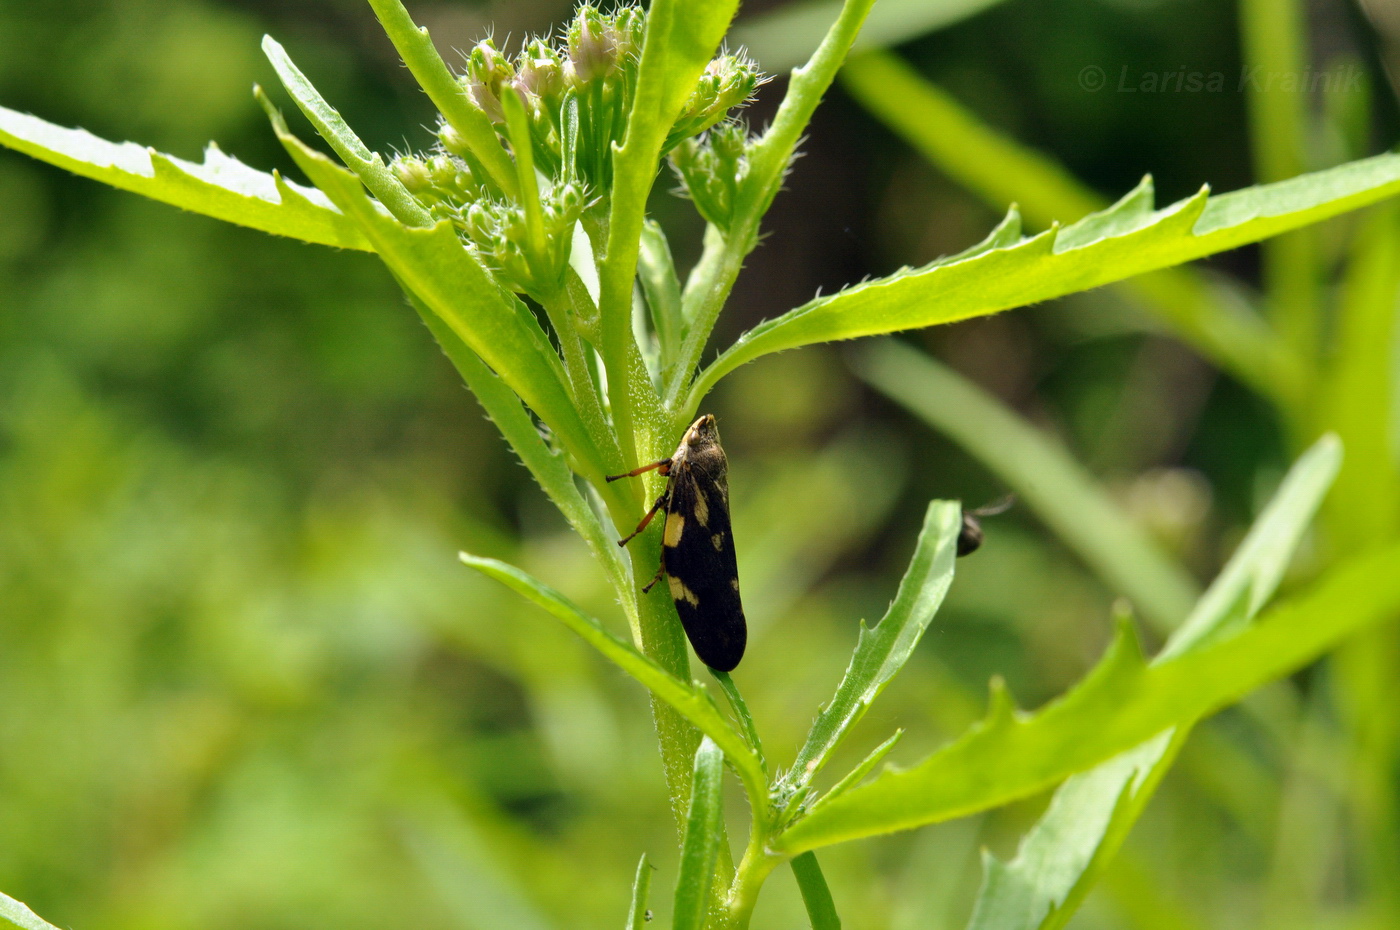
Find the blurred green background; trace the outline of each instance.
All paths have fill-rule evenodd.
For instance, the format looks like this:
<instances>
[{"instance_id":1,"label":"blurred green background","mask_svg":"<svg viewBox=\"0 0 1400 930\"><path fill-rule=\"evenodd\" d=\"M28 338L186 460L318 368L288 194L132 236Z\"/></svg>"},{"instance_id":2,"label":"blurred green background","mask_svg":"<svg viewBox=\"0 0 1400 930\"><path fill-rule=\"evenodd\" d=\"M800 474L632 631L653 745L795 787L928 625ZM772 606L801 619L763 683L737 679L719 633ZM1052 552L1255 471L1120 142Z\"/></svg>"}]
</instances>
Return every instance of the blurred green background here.
<instances>
[{"instance_id":1,"label":"blurred green background","mask_svg":"<svg viewBox=\"0 0 1400 930\"><path fill-rule=\"evenodd\" d=\"M375 259L293 243L178 212L0 151L0 886L58 925L93 930L609 927L621 922L637 855L650 852L668 889L676 850L644 694L537 611L456 563L458 548L513 560L621 626L601 575L499 439ZM929 497L990 501L1004 490L982 466L856 379L839 347L785 353L738 371L712 397L728 450L752 646L738 674L772 755L785 762L844 667L861 617L877 619L893 591ZM209 138L255 167L291 170L248 90L276 83L257 46L272 32L374 148L425 146L432 113L360 0L0 0L0 103L193 159ZM1286 466L1291 450L1271 408L1168 337L1150 334L1118 292L1104 292L907 336L1059 438L1203 581L1209 579ZM1227 191L1253 180L1235 6L1224 0L1011 0L899 51L997 128L1058 158L1103 195L1115 198L1152 170L1162 204L1208 183ZM1276 732L1229 711L1200 730L1075 927L1339 926L1365 902L1331 714L1324 701ZM962 564L947 606L849 749L852 760L897 725L910 731L894 757L908 762L978 717L990 674L1005 675L1023 705L1039 705L1082 674L1108 638L1111 593L1023 508L989 522L986 548ZM961 249L981 238L1000 215L939 173L837 89L824 107L716 335L720 343L816 293ZM1044 800L983 817L831 850L822 861L850 928L961 927L977 886L981 845L1007 854ZM1316 0L1306 22L1317 66L1344 61L1364 74L1353 91L1317 100L1320 160L1368 155L1394 138L1395 102L1383 76L1386 19L1339 0ZM569 13L559 0L409 4L442 45L465 47L491 30L503 44L546 30ZM1222 71L1221 92L1121 93L1120 73ZM758 924L798 928L805 921L791 876L781 871L764 892ZM660 196L655 208L682 256L695 256L700 228L687 203ZM1249 249L1213 260L1212 271L1256 279L1258 256ZM1323 688L1316 673L1256 700L1284 703ZM1086 66L1104 68L1110 86L1092 93L1078 79ZM779 95L774 81L751 114L761 123Z\"/></svg>"}]
</instances>

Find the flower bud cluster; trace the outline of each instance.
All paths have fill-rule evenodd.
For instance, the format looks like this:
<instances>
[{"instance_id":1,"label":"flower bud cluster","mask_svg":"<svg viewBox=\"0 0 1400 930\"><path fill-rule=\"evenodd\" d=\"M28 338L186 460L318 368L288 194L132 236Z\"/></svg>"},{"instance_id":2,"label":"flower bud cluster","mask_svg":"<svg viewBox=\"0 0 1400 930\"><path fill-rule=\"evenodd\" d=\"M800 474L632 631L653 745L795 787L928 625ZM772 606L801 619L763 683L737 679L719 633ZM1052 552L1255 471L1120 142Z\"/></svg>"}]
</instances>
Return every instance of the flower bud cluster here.
<instances>
[{"instance_id":1,"label":"flower bud cluster","mask_svg":"<svg viewBox=\"0 0 1400 930\"><path fill-rule=\"evenodd\" d=\"M733 217L737 192L749 169L749 153L753 143L744 124L737 121L727 121L715 126L702 136L682 141L671 153L671 163L682 183L684 192L689 196L704 219L722 231L727 231Z\"/></svg>"},{"instance_id":2,"label":"flower bud cluster","mask_svg":"<svg viewBox=\"0 0 1400 930\"><path fill-rule=\"evenodd\" d=\"M624 5L609 13L585 4L554 41L531 40L516 54L508 57L489 38L470 49L460 82L470 100L490 120L509 151L519 153L527 145L538 180L546 246L527 234L526 217L533 215L496 185L457 129L444 122L439 129L437 149L430 154L396 158L391 166L399 181L439 219L451 219L467 244L481 255L513 290L536 295L558 286L572 242L573 225L587 212L605 216L611 187L614 145L622 143L635 94L647 18L640 6ZM738 174L725 179L723 172L745 170L746 132L724 128L726 114L749 101L762 79L754 63L743 55L723 54L709 64L666 139L662 155L675 150L675 166L707 219L729 215ZM524 106L525 124L507 116L506 95L514 94ZM709 130L704 143L688 141Z\"/></svg>"},{"instance_id":3,"label":"flower bud cluster","mask_svg":"<svg viewBox=\"0 0 1400 930\"><path fill-rule=\"evenodd\" d=\"M710 62L669 134L663 151L668 151L683 140L696 136L723 120L732 109L745 105L764 81L755 62L745 55L724 54Z\"/></svg>"},{"instance_id":4,"label":"flower bud cluster","mask_svg":"<svg viewBox=\"0 0 1400 930\"><path fill-rule=\"evenodd\" d=\"M390 167L395 176L413 196L421 202L437 219L447 218L454 214L460 205L478 199L482 193L482 186L470 169L463 161L444 151L425 156L403 155L394 158Z\"/></svg>"},{"instance_id":5,"label":"flower bud cluster","mask_svg":"<svg viewBox=\"0 0 1400 930\"><path fill-rule=\"evenodd\" d=\"M570 253L574 226L588 204L580 185L565 183L541 194L541 208L545 246L543 255L531 251L528 223L524 209L512 203L494 199L480 199L458 210L453 219L461 233L507 287L540 300L548 298L561 286Z\"/></svg>"}]
</instances>

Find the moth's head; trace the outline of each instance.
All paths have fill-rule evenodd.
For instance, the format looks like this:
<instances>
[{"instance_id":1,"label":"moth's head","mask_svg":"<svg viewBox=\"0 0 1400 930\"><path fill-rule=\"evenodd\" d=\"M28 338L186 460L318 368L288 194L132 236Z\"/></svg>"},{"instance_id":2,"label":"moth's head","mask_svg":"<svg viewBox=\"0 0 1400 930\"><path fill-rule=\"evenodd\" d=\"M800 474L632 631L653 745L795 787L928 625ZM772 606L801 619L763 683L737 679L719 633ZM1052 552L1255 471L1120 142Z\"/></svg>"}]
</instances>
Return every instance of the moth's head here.
<instances>
[{"instance_id":1,"label":"moth's head","mask_svg":"<svg viewBox=\"0 0 1400 930\"><path fill-rule=\"evenodd\" d=\"M687 445L698 446L719 443L719 436L715 417L709 413L699 417L690 427L684 440Z\"/></svg>"}]
</instances>

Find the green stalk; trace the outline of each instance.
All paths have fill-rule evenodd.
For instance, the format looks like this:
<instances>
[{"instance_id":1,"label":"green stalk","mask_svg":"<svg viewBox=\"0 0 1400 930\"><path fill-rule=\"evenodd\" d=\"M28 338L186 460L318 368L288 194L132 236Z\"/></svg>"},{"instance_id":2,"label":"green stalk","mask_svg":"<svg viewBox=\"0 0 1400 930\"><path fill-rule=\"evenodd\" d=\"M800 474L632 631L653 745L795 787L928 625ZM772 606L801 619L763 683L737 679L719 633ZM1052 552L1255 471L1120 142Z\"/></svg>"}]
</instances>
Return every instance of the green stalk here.
<instances>
[{"instance_id":1,"label":"green stalk","mask_svg":"<svg viewBox=\"0 0 1400 930\"><path fill-rule=\"evenodd\" d=\"M1296 0L1241 0L1239 11L1245 66L1242 82L1249 90L1249 114L1255 170L1258 182L1269 183L1301 175L1306 169L1308 54L1302 5ZM1271 239L1262 246L1264 262L1263 275L1270 308L1278 334L1301 358L1316 364L1321 337L1320 290L1315 231L1303 229Z\"/></svg>"}]
</instances>

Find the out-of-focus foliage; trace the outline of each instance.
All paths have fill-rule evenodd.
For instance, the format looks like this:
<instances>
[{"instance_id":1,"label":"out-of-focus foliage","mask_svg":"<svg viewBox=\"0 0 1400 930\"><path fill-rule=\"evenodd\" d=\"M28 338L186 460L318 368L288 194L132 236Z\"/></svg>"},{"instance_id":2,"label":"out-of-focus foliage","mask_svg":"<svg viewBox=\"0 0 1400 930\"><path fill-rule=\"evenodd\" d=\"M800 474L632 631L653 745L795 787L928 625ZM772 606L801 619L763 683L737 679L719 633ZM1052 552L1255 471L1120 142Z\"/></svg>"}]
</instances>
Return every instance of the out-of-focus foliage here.
<instances>
[{"instance_id":1,"label":"out-of-focus foliage","mask_svg":"<svg viewBox=\"0 0 1400 930\"><path fill-rule=\"evenodd\" d=\"M60 926L103 928L605 927L623 921L638 850L649 849L669 890L680 862L641 693L534 608L456 563L459 548L518 562L598 615L616 610L591 561L501 444L392 283L372 259L283 241L172 211L0 152L0 885ZM1330 667L1201 726L1075 926L1284 926L1320 913L1386 914L1400 890L1376 865L1395 838L1394 724L1385 683L1398 651L1391 631L1340 663L1354 684L1336 696ZM712 399L731 452L736 528L753 642L739 678L774 759L789 760L857 640L853 618L883 613L930 497L994 498L1001 490L987 472L857 386L835 351L811 349L766 358L730 376ZM136 138L191 160L210 137L257 168L290 168L245 89L273 77L256 50L263 31L275 32L375 149L424 140L429 111L361 2L0 0L0 101L113 139ZM1126 513L1204 579L1212 577L1286 466L1289 425L1170 341L1141 333L1118 295L1097 293L914 337L1061 438L1109 486ZM1156 5L1107 0L1015 0L904 51L1004 130L1052 152L1102 192L1126 190L1151 169L1167 202L1208 181L1227 191L1252 179L1232 4L1209 0ZM917 760L983 714L985 679L1000 673L1030 707L1079 678L1109 639L1109 592L1066 548L1016 512L989 522L985 549L963 563L938 623L838 759L849 769L896 723L909 729L894 756ZM996 218L833 93L734 299L734 332L834 287L970 246ZM971 911L981 844L1008 855L1039 809L1035 803L823 854L823 868L848 928L960 926ZM1363 75L1353 92L1323 95L1310 139L1328 164L1390 143L1394 109L1383 90L1360 103L1391 46L1329 1L1314 21L1320 66L1346 61ZM1376 211L1377 244L1353 263L1342 344L1373 348L1393 316L1395 217ZM548 29L567 9L546 4L416 4L443 47ZM1223 93L1141 93L1143 75L1195 69L1229 75ZM759 922L782 926L805 920L797 888L782 874L759 903ZM1371 396L1386 372L1368 355L1327 396ZM1334 506L1388 527L1368 491L1344 474ZM1343 221L1316 234L1315 250L1329 265L1341 260ZM697 232L657 203L675 243ZM1219 259L1218 267L1254 277L1249 253ZM1374 440L1376 424L1358 415L1351 435ZM1085 68L1103 68L1108 87L1086 88Z\"/></svg>"}]
</instances>

